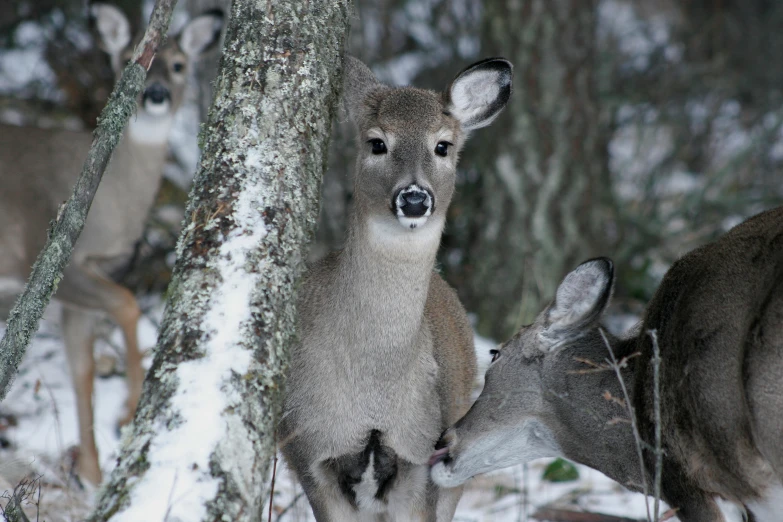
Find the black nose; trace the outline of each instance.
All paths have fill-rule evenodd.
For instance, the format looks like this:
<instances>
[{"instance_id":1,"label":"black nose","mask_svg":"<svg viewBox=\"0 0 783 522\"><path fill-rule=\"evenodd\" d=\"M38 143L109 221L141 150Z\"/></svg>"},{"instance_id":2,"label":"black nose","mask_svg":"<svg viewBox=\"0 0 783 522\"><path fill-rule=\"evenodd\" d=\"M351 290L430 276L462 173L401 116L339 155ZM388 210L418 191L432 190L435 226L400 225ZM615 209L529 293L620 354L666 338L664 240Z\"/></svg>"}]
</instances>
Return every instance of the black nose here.
<instances>
[{"instance_id":1,"label":"black nose","mask_svg":"<svg viewBox=\"0 0 783 522\"><path fill-rule=\"evenodd\" d=\"M415 185L412 185L401 190L395 199L395 205L400 212L406 217L419 217L423 216L432 209L433 197L429 191L422 189Z\"/></svg>"},{"instance_id":2,"label":"black nose","mask_svg":"<svg viewBox=\"0 0 783 522\"><path fill-rule=\"evenodd\" d=\"M152 102L158 104L162 103L167 100L170 96L169 90L165 87L159 83L154 83L146 88L143 94L144 101L150 100Z\"/></svg>"}]
</instances>

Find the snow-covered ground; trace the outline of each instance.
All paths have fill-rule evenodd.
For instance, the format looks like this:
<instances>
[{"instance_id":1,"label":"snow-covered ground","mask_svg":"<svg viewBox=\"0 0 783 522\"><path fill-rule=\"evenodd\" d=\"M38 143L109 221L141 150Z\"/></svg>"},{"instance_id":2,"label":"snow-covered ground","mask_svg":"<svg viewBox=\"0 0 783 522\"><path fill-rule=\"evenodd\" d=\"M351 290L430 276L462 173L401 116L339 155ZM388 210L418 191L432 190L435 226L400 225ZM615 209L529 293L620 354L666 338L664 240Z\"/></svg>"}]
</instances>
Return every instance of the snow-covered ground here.
<instances>
[{"instance_id":1,"label":"snow-covered ground","mask_svg":"<svg viewBox=\"0 0 783 522\"><path fill-rule=\"evenodd\" d=\"M0 492L11 489L26 473L40 474L44 485L40 501L40 520L70 522L84 519L95 492L81 490L69 476L73 450L78 441L77 421L74 396L57 323L58 311L56 303L50 309L22 364L18 377L0 409L0 440L7 448L0 450ZM526 521L541 506L553 504L594 512L645 519L644 496L629 492L600 473L578 465L579 480L555 484L541 479L549 460L543 460L475 478L468 484L455 519L462 522L507 521ZM108 330L107 340L97 342L96 353L103 373L109 376L96 378L94 397L96 438L104 472L108 473L113 468L120 438L115 425L122 412L126 392L118 346L122 346L119 330ZM300 488L282 461L278 460L271 520L302 522L314 520ZM162 314L162 306L158 300L144 305L148 311L139 328L141 349L153 348L156 338L156 326ZM476 337L480 376L489 362L489 351L495 343ZM3 419L15 419L16 426L3 425Z\"/></svg>"}]
</instances>

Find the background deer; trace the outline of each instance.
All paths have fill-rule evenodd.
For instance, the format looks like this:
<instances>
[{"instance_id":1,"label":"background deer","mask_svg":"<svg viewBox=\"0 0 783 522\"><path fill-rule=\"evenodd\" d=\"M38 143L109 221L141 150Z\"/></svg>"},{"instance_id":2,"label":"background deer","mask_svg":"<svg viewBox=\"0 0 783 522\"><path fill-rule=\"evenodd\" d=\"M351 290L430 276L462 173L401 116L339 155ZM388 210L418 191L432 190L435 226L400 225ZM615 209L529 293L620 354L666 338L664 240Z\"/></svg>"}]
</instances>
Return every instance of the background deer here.
<instances>
[{"instance_id":1,"label":"background deer","mask_svg":"<svg viewBox=\"0 0 783 522\"><path fill-rule=\"evenodd\" d=\"M651 361L653 346L648 330L657 330L662 361L660 367L663 464L662 495L684 522L715 522L739 520L736 505L744 505L757 522L783 521L783 261L783 206L753 217L714 242L687 254L670 268L648 308L640 331L626 340L605 335L617 359L629 358L621 374L629 389L645 448L654 447L653 375ZM639 490L644 481L651 485L655 468L653 451L645 450L647 476L642 475L631 428L625 423L610 423L613 418L627 417L626 408L604 395L608 391L614 399L624 397L613 371L597 371L585 360L600 364L610 358L599 321L610 299L614 278L611 260L603 258L585 262L568 275L560 285L553 303L494 354L482 394L467 414L445 433L431 461L433 480L444 487L455 487L475 475L544 456L563 456L595 468L628 487Z\"/></svg>"},{"instance_id":2,"label":"background deer","mask_svg":"<svg viewBox=\"0 0 783 522\"><path fill-rule=\"evenodd\" d=\"M95 485L101 481L101 475L93 431L92 397L94 365L92 350L93 346L94 310L106 312L122 329L126 348L128 389L127 412L121 422L126 423L132 419L141 390L143 373L136 332L140 311L133 293L112 281L112 274L125 267L131 258L158 189L167 155L167 142L175 111L182 102L189 66L219 35L222 18L217 12L195 18L186 25L178 37L169 39L159 50L148 72L144 89L138 100L137 110L115 150L91 208L83 231L55 296L63 302L62 329L77 400L80 442L79 475ZM56 215L59 205L67 199L78 176L92 140L91 132L0 126L0 175L3 185L0 195L0 277L25 280L38 253L45 243L49 223ZM132 52L129 22L120 10L110 5L94 4L91 9L101 46L109 55L117 78Z\"/></svg>"},{"instance_id":3,"label":"background deer","mask_svg":"<svg viewBox=\"0 0 783 522\"><path fill-rule=\"evenodd\" d=\"M502 110L511 94L511 64L503 59L484 60L464 70L442 94L410 87L392 88L380 84L364 64L346 57L344 96L349 112L359 131L355 181L355 202L344 248L311 267L301 287L299 301L299 343L293 351L279 438L283 453L300 480L318 521L384 520L451 520L462 489L438 490L428 479L427 460L440 433L466 410L476 368L471 327L456 294L433 269L455 181L457 158L469 131L488 125Z\"/></svg>"}]
</instances>

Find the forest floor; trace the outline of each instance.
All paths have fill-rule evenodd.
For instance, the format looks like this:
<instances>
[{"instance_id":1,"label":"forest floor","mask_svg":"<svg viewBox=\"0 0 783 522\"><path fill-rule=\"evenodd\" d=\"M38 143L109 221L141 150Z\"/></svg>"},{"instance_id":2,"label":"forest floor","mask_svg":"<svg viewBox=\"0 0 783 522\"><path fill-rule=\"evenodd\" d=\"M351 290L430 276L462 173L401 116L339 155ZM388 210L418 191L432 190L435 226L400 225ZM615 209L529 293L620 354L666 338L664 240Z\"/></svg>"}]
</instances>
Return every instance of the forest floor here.
<instances>
[{"instance_id":1,"label":"forest floor","mask_svg":"<svg viewBox=\"0 0 783 522\"><path fill-rule=\"evenodd\" d=\"M56 318L60 315L55 304L49 311L24 360L18 376L0 412L0 494L9 492L25 477L39 479L31 485L26 511L31 520L54 522L74 522L83 519L89 511L96 492L79 486L71 474L78 437L75 402ZM627 522L646 519L644 496L630 492L600 473L577 464L578 478L564 482L552 482L542 478L550 460L538 461L474 478L467 485L455 518L459 522L505 522L535 520L603 522ZM114 465L120 441L116 423L122 412L126 393L120 354L122 345L119 330L109 328L96 345L99 378L95 382L94 401L96 439L104 471L107 476ZM270 521L307 522L314 520L304 495L282 460L278 460ZM139 328L141 348L149 349L154 346L162 310L159 300L143 303L146 313ZM477 336L476 344L480 376L476 386L478 393L493 343ZM0 507L7 502L0 498Z\"/></svg>"}]
</instances>

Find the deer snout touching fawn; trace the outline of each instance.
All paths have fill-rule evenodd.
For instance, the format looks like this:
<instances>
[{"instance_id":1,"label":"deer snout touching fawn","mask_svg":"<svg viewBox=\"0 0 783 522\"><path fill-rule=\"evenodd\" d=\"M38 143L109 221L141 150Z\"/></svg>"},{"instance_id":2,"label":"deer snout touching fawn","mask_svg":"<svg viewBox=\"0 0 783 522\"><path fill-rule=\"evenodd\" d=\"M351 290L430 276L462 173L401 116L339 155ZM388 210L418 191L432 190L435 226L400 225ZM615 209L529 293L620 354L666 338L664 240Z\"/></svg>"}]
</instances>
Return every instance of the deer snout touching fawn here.
<instances>
[{"instance_id":1,"label":"deer snout touching fawn","mask_svg":"<svg viewBox=\"0 0 783 522\"><path fill-rule=\"evenodd\" d=\"M670 268L646 311L640 331L622 340L602 331L599 320L611 297L614 278L612 261L604 258L587 261L568 274L558 288L553 303L494 354L483 391L468 413L446 432L431 460L433 481L447 488L462 484L472 476L540 457L563 456L594 468L632 489L652 488L655 467L653 341L648 332L655 329L661 354L660 379L662 450L662 496L684 522L732 522L743 518L761 522L783 521L783 270L783 211L782 207L754 216L715 241L685 255ZM643 442L646 475L642 474L631 425L612 421L629 416L626 407L615 400L625 397L614 371L594 371L609 359L609 345L618 361L628 360L622 370Z\"/></svg>"},{"instance_id":2,"label":"deer snout touching fawn","mask_svg":"<svg viewBox=\"0 0 783 522\"><path fill-rule=\"evenodd\" d=\"M78 471L81 477L96 485L102 480L93 431L92 399L94 364L92 352L93 344L94 311L106 312L122 329L126 348L128 395L124 424L132 419L142 386L143 374L136 330L140 312L135 298L130 291L112 281L111 274L129 263L161 180L167 152L167 141L174 114L182 100L189 67L218 37L223 19L217 12L191 19L177 38L171 38L159 50L147 75L145 87L139 98L136 111L114 152L55 297L63 303L62 330L77 400L80 444ZM24 281L45 241L50 220L55 218L59 205L67 199L80 172L92 139L90 132L0 126L0 177L3 183L0 201L0 278ZM108 53L117 77L132 52L129 22L119 9L105 4L93 4L92 13L102 49Z\"/></svg>"},{"instance_id":3,"label":"deer snout touching fawn","mask_svg":"<svg viewBox=\"0 0 783 522\"><path fill-rule=\"evenodd\" d=\"M512 65L504 59L487 59L464 70L442 94L410 87L394 88L380 84L364 64L347 56L343 97L358 131L354 203L344 249L311 266L299 291L299 342L293 350L278 440L287 461L303 486L317 521L451 521L462 488L439 489L429 480L427 462L440 433L466 411L476 369L471 327L456 295L435 270L435 258L455 184L457 157L470 131L489 124L500 113L511 94Z\"/></svg>"}]
</instances>

